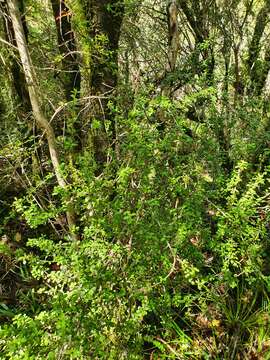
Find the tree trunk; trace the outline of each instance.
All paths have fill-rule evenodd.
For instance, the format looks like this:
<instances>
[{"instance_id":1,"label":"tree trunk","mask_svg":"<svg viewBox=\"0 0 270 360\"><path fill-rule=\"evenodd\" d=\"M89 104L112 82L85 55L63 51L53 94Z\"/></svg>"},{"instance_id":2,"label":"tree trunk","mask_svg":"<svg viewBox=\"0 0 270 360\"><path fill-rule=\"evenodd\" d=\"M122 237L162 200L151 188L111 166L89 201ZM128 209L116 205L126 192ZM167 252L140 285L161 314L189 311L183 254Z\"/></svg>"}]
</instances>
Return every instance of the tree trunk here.
<instances>
[{"instance_id":1,"label":"tree trunk","mask_svg":"<svg viewBox=\"0 0 270 360\"><path fill-rule=\"evenodd\" d=\"M61 173L59 158L54 131L41 108L39 95L39 90L33 65L31 59L29 51L27 46L26 39L19 11L18 0L9 0L8 5L16 41L24 72L29 93L33 114L40 129L45 132L47 140L52 163L59 186L65 189L67 186L66 182ZM75 217L72 208L72 204L66 213L70 232L73 238L76 238L74 231L75 231Z\"/></svg>"},{"instance_id":2,"label":"tree trunk","mask_svg":"<svg viewBox=\"0 0 270 360\"><path fill-rule=\"evenodd\" d=\"M209 8L207 8L207 4L200 4L199 0L193 0L189 7L187 0L178 0L179 5L181 8L187 19L189 24L193 31L195 39L194 60L195 67L194 68L196 74L201 75L203 72L209 85L212 85L214 72L215 62L213 47L209 42L209 21L207 17L209 12ZM199 61L199 55L201 55L202 61Z\"/></svg>"},{"instance_id":3,"label":"tree trunk","mask_svg":"<svg viewBox=\"0 0 270 360\"><path fill-rule=\"evenodd\" d=\"M31 110L31 105L25 77L24 73L21 68L21 62L17 57L17 53L12 49L11 55L9 60L10 64L10 70L12 78L14 98L18 99L19 103L18 110L19 116L24 116L26 117ZM0 8L2 12L2 18L3 20L5 40L13 46L17 47L13 26L10 17L7 2L0 2ZM23 1L21 0L18 3L19 10L23 26L24 34L27 41L28 33L25 17L23 14L24 10Z\"/></svg>"},{"instance_id":4,"label":"tree trunk","mask_svg":"<svg viewBox=\"0 0 270 360\"><path fill-rule=\"evenodd\" d=\"M63 83L67 101L72 100L73 96L79 97L81 77L80 72L78 58L78 54L74 34L72 30L71 23L71 14L64 0L51 0L52 7L55 21L56 25L59 51L62 56L62 72L60 76Z\"/></svg>"},{"instance_id":5,"label":"tree trunk","mask_svg":"<svg viewBox=\"0 0 270 360\"><path fill-rule=\"evenodd\" d=\"M178 14L178 9L176 0L170 0L167 7L167 11L168 31L168 40L169 54L168 52L169 71L174 71L175 69L177 57L179 49L179 37L178 22L177 18Z\"/></svg>"},{"instance_id":6,"label":"tree trunk","mask_svg":"<svg viewBox=\"0 0 270 360\"><path fill-rule=\"evenodd\" d=\"M254 30L252 39L250 44L247 65L249 73L250 79L249 93L253 93L259 96L261 92L265 83L270 66L269 65L269 54L266 54L264 61L258 61L261 47L260 46L260 42L267 24L269 22L270 4L270 0L265 0L264 4L257 16Z\"/></svg>"},{"instance_id":7,"label":"tree trunk","mask_svg":"<svg viewBox=\"0 0 270 360\"><path fill-rule=\"evenodd\" d=\"M123 1L115 0L86 0L84 8L85 10L85 14L88 24L89 35L94 44L90 55L91 59L90 63L92 67L91 72L90 86L95 94L102 94L114 88L117 83L118 57L118 46L122 21L123 21L124 9ZM101 45L103 49L103 55L100 54L100 47L97 45Z\"/></svg>"},{"instance_id":8,"label":"tree trunk","mask_svg":"<svg viewBox=\"0 0 270 360\"><path fill-rule=\"evenodd\" d=\"M123 0L87 0L83 2L85 15L88 25L88 31L91 42L90 60L91 72L89 83L92 95L101 95L107 93L112 93L117 84L118 74L118 52L120 32L124 14L124 4ZM115 144L116 132L114 119L108 106L109 101L113 100L112 95L106 99L101 99L93 105L91 117L98 120L101 125L100 129L96 130L92 137L95 157L97 163L100 168L107 161L107 150L110 143ZM110 122L109 138L105 130L105 120Z\"/></svg>"}]
</instances>

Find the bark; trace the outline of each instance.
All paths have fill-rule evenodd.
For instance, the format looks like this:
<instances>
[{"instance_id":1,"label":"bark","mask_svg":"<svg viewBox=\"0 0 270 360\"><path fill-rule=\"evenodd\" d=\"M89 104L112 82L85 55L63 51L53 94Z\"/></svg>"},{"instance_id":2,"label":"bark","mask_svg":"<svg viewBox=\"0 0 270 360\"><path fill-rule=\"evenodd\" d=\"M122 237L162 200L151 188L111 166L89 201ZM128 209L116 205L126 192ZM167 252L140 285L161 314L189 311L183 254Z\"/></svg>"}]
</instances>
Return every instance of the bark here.
<instances>
[{"instance_id":1,"label":"bark","mask_svg":"<svg viewBox=\"0 0 270 360\"><path fill-rule=\"evenodd\" d=\"M165 76L169 75L175 71L177 58L179 49L179 39L178 18L177 20L178 14L177 0L169 0L167 4L167 14L168 36L168 63L166 67ZM166 122L166 111L160 109L157 113L157 119L159 123L158 129L162 135L165 128ZM164 96L169 97L173 94L173 89L171 85L165 82L161 89L161 94Z\"/></svg>"},{"instance_id":2,"label":"bark","mask_svg":"<svg viewBox=\"0 0 270 360\"><path fill-rule=\"evenodd\" d=\"M202 6L198 0L192 1L190 5L187 0L178 0L179 5L181 8L187 19L189 24L193 31L195 39L194 60L194 68L196 73L200 75L203 73L206 75L206 79L209 85L211 85L213 81L213 77L215 64L215 60L214 53L212 45L206 43L209 39L209 29L207 17L209 12L209 9L206 4L202 4ZM199 60L199 55L201 55L202 61ZM207 46L200 46L205 44Z\"/></svg>"},{"instance_id":3,"label":"bark","mask_svg":"<svg viewBox=\"0 0 270 360\"><path fill-rule=\"evenodd\" d=\"M257 16L255 25L252 39L249 47L247 65L249 73L251 83L249 88L249 92L258 95L260 94L262 90L266 80L269 69L268 56L267 53L263 62L259 62L259 57L261 48L260 43L266 26L269 21L270 5L270 0L266 0L263 6L259 12Z\"/></svg>"},{"instance_id":4,"label":"bark","mask_svg":"<svg viewBox=\"0 0 270 360\"><path fill-rule=\"evenodd\" d=\"M91 73L90 86L95 94L102 94L116 87L117 82L118 60L118 46L122 21L123 21L124 9L123 1L115 0L86 0L84 6L86 18L88 23L89 35L94 45L91 54ZM95 50L95 44L98 44L98 39L104 35L105 41L100 43L103 48L103 56L101 55L99 45Z\"/></svg>"},{"instance_id":5,"label":"bark","mask_svg":"<svg viewBox=\"0 0 270 360\"><path fill-rule=\"evenodd\" d=\"M178 17L178 12L177 1L175 0L170 0L167 7L168 32L168 44L169 50L168 57L169 67L169 71L174 71L175 69L179 47L179 33L177 15Z\"/></svg>"},{"instance_id":6,"label":"bark","mask_svg":"<svg viewBox=\"0 0 270 360\"><path fill-rule=\"evenodd\" d=\"M124 4L123 0L85 0L83 4L85 15L87 21L89 37L91 40L90 59L91 73L89 81L90 90L92 95L98 96L108 92L112 93L116 87L118 76L118 53L120 33L124 14ZM115 144L116 136L116 131L114 119L108 106L109 101L114 100L112 95L106 99L101 99L93 105L91 117L99 120L101 124L101 128L95 131L92 135L92 140L94 151L96 161L100 169L107 160L107 150L110 144ZM110 126L109 137L105 130L105 120L109 121Z\"/></svg>"},{"instance_id":7,"label":"bark","mask_svg":"<svg viewBox=\"0 0 270 360\"><path fill-rule=\"evenodd\" d=\"M194 33L196 41L199 43L203 43L204 39L203 32L198 26L198 22L196 20L195 15L191 8L188 6L188 2L185 0L178 0L179 4L189 23Z\"/></svg>"},{"instance_id":8,"label":"bark","mask_svg":"<svg viewBox=\"0 0 270 360\"><path fill-rule=\"evenodd\" d=\"M241 81L240 64L239 54L240 48L240 43L239 43L235 45L233 49L234 53L234 62L235 60L234 69L235 76L234 87L234 103L236 104L237 101L241 99L244 94L244 87L245 89L242 79Z\"/></svg>"},{"instance_id":9,"label":"bark","mask_svg":"<svg viewBox=\"0 0 270 360\"><path fill-rule=\"evenodd\" d=\"M22 65L18 57L16 52L11 48L10 65L10 70L12 78L14 97L18 99L20 104L18 108L19 112L19 115L23 114L25 117L31 111L31 107L30 100L25 77L24 73L22 70ZM15 47L17 47L13 26L10 17L7 2L0 3L0 7L2 12L2 18L3 20L5 40L9 43ZM23 26L24 34L27 41L28 35L28 31L26 22L24 14L24 10L23 1L21 0L18 3L19 10Z\"/></svg>"},{"instance_id":10,"label":"bark","mask_svg":"<svg viewBox=\"0 0 270 360\"><path fill-rule=\"evenodd\" d=\"M79 62L77 49L74 34L72 30L71 23L71 14L64 0L51 0L52 7L57 31L57 34L59 51L62 56L62 71L60 75L64 85L65 93L67 101L71 101L74 94L79 98L81 78L79 66Z\"/></svg>"},{"instance_id":11,"label":"bark","mask_svg":"<svg viewBox=\"0 0 270 360\"><path fill-rule=\"evenodd\" d=\"M33 114L40 129L44 131L47 139L51 160L59 186L66 190L67 184L61 173L59 158L54 131L48 120L42 110L40 102L39 90L34 69L28 48L19 10L18 0L9 0L8 5L12 23L14 30L15 38L20 56L27 84ZM66 214L70 232L73 238L77 238L74 233L75 227L75 217L72 209L68 209Z\"/></svg>"}]
</instances>

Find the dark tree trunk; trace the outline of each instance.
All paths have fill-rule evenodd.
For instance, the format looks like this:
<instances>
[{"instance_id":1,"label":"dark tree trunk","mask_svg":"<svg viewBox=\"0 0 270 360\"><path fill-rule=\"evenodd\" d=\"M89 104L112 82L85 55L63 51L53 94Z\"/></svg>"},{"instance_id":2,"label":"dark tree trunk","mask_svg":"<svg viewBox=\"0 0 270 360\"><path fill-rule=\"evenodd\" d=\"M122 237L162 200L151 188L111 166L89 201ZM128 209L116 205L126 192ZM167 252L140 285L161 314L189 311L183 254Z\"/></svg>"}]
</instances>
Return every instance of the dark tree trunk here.
<instances>
[{"instance_id":1,"label":"dark tree trunk","mask_svg":"<svg viewBox=\"0 0 270 360\"><path fill-rule=\"evenodd\" d=\"M260 95L265 83L269 69L270 69L269 60L269 55L267 52L264 60L259 61L259 56L261 48L260 43L266 26L269 21L270 7L270 0L265 0L265 2L258 14L257 17L252 39L250 44L247 65L250 77L249 93Z\"/></svg>"},{"instance_id":2,"label":"dark tree trunk","mask_svg":"<svg viewBox=\"0 0 270 360\"><path fill-rule=\"evenodd\" d=\"M74 34L72 30L71 21L71 14L64 0L51 0L52 7L57 31L58 44L60 53L62 56L62 71L60 75L61 79L63 83L67 101L71 101L73 96L79 97L80 89L81 78L79 66L78 55Z\"/></svg>"},{"instance_id":3,"label":"dark tree trunk","mask_svg":"<svg viewBox=\"0 0 270 360\"><path fill-rule=\"evenodd\" d=\"M115 88L117 81L118 59L118 46L124 11L123 1L115 0L86 0L85 5L85 13L88 24L90 37L94 44L91 55L91 77L90 86L95 94L101 94ZM100 44L103 48L103 55L100 55L100 50L99 46L95 47L98 43L98 38L102 39L102 36L104 36Z\"/></svg>"},{"instance_id":4,"label":"dark tree trunk","mask_svg":"<svg viewBox=\"0 0 270 360\"><path fill-rule=\"evenodd\" d=\"M92 137L96 161L101 169L107 158L107 149L110 143L115 145L116 133L114 118L108 106L109 101L113 101L113 97L108 95L112 93L117 84L118 74L118 51L120 34L124 13L124 7L123 0L85 0L84 5L85 17L86 17L91 45L90 59L91 73L89 81L91 95L98 95L107 94L107 99L101 99L93 106L92 113L92 117L99 120L102 128L95 132ZM105 130L105 120L109 121L110 126L109 137ZM101 47L104 50L100 51Z\"/></svg>"},{"instance_id":5,"label":"dark tree trunk","mask_svg":"<svg viewBox=\"0 0 270 360\"><path fill-rule=\"evenodd\" d=\"M214 69L215 65L215 61L213 48L211 44L206 44L207 41L209 41L209 33L207 17L208 9L205 4L201 5L199 0L192 1L191 5L185 0L179 0L179 5L187 19L189 24L193 31L195 39L194 61L195 67L195 71L198 75L205 74L208 84L212 85L213 81ZM199 55L201 55L202 61L199 60Z\"/></svg>"}]
</instances>

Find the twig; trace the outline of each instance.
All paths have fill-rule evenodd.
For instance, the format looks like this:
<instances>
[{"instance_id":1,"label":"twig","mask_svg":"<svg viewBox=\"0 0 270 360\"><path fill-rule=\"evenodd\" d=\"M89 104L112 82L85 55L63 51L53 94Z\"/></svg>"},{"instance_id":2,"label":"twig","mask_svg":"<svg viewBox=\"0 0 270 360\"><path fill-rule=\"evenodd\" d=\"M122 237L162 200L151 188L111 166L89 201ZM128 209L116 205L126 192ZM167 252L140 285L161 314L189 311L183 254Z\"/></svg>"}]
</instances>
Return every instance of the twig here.
<instances>
[{"instance_id":1,"label":"twig","mask_svg":"<svg viewBox=\"0 0 270 360\"><path fill-rule=\"evenodd\" d=\"M156 338L156 339L166 346L167 346L168 349L175 355L179 358L179 354L169 345L166 341L159 337Z\"/></svg>"}]
</instances>

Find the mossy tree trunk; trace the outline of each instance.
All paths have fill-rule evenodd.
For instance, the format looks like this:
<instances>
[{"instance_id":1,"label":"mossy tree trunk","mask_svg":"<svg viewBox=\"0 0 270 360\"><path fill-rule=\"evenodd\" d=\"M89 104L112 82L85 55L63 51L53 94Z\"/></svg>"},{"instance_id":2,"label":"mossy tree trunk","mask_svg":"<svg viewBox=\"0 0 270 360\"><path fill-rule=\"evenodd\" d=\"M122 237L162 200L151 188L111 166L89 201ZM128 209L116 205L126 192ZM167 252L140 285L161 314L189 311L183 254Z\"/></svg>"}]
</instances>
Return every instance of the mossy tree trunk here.
<instances>
[{"instance_id":1,"label":"mossy tree trunk","mask_svg":"<svg viewBox=\"0 0 270 360\"><path fill-rule=\"evenodd\" d=\"M82 3L87 23L89 38L91 43L90 58L90 70L89 87L92 95L97 96L107 95L100 98L93 106L91 115L94 119L98 120L100 124L100 128L94 131L92 138L96 162L101 168L106 161L108 146L115 143L116 133L115 122L108 105L113 99L118 77L118 55L119 41L122 23L124 15L124 4L123 0L86 0ZM105 130L105 124L107 120L109 124L109 129Z\"/></svg>"}]
</instances>

